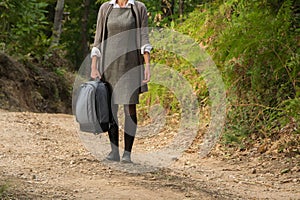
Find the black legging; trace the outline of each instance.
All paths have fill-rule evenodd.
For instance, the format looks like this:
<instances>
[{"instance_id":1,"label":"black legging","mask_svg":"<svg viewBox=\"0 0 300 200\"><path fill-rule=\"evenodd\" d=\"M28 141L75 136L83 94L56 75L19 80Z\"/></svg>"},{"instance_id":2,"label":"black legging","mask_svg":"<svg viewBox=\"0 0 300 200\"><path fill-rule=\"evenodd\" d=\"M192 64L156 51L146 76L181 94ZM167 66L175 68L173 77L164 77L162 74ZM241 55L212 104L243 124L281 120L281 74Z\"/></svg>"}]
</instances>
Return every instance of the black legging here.
<instances>
[{"instance_id":1,"label":"black legging","mask_svg":"<svg viewBox=\"0 0 300 200\"><path fill-rule=\"evenodd\" d=\"M131 104L127 105L124 105L125 122L124 127L124 136L125 146L124 150L130 152L131 152L136 132L137 128L137 121L136 108L136 104ZM113 106L112 104L112 112L114 121L110 129L109 134L110 141L115 145L118 146L119 135L118 126L118 121L117 117L118 109L118 105L114 104Z\"/></svg>"}]
</instances>

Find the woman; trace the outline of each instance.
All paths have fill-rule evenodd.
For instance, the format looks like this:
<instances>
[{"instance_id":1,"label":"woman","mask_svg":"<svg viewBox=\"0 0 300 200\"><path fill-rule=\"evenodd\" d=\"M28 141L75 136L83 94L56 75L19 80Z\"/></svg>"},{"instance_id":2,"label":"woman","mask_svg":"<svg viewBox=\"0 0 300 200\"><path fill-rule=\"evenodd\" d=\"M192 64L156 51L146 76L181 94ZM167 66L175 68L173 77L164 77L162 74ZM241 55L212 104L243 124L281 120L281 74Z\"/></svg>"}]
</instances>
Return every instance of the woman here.
<instances>
[{"instance_id":1,"label":"woman","mask_svg":"<svg viewBox=\"0 0 300 200\"><path fill-rule=\"evenodd\" d=\"M111 89L113 121L108 132L111 146L111 151L107 157L108 160L116 161L120 161L119 148L119 132L117 116L118 109L118 105L124 105L125 122L124 131L124 151L121 162L131 163L131 152L137 127L137 121L136 106L139 102L139 94L148 90L146 85L150 80L150 52L152 48L149 42L147 25L148 26L147 10L144 4L138 1L132 0L112 0L101 5L98 15L95 38L91 55L92 59L91 70L91 78L99 78L107 82Z\"/></svg>"}]
</instances>

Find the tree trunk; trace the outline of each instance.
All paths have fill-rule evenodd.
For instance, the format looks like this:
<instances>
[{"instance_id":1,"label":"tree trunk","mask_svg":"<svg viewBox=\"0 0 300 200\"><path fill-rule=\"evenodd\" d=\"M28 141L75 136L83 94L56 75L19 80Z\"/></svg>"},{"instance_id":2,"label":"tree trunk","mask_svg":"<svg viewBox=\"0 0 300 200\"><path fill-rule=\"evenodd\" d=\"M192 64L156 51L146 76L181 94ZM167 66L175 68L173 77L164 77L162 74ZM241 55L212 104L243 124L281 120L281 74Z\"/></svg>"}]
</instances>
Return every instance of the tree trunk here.
<instances>
[{"instance_id":1,"label":"tree trunk","mask_svg":"<svg viewBox=\"0 0 300 200\"><path fill-rule=\"evenodd\" d=\"M183 21L184 7L184 0L179 0L179 15L181 22Z\"/></svg>"},{"instance_id":2,"label":"tree trunk","mask_svg":"<svg viewBox=\"0 0 300 200\"><path fill-rule=\"evenodd\" d=\"M52 39L51 47L57 46L59 43L60 37L62 30L62 22L64 6L64 0L57 0L57 4L55 10L54 24L53 28Z\"/></svg>"},{"instance_id":3,"label":"tree trunk","mask_svg":"<svg viewBox=\"0 0 300 200\"><path fill-rule=\"evenodd\" d=\"M89 53L88 38L88 24L89 14L90 4L90 0L85 0L84 3L84 11L82 20L81 33L82 31L81 37L82 35L81 41L81 45L83 53L83 59Z\"/></svg>"}]
</instances>

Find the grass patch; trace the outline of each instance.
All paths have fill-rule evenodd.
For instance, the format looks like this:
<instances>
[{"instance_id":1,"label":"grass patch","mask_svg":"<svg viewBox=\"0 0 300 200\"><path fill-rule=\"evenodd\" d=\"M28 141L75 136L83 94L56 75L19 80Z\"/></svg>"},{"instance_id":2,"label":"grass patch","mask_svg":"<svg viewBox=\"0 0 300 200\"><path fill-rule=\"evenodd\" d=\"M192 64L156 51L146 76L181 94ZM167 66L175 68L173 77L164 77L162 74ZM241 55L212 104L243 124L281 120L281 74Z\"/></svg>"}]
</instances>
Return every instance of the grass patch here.
<instances>
[{"instance_id":1,"label":"grass patch","mask_svg":"<svg viewBox=\"0 0 300 200\"><path fill-rule=\"evenodd\" d=\"M8 186L5 184L0 184L0 199L4 198L5 194L6 190L7 192Z\"/></svg>"}]
</instances>

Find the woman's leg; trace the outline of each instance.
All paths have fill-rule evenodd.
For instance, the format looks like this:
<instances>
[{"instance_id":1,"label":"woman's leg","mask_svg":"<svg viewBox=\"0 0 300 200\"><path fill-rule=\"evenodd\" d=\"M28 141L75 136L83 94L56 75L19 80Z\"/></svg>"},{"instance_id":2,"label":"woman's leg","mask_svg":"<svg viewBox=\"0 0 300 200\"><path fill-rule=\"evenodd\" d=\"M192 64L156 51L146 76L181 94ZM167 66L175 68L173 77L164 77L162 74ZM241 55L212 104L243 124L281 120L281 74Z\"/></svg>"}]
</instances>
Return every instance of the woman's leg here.
<instances>
[{"instance_id":1,"label":"woman's leg","mask_svg":"<svg viewBox=\"0 0 300 200\"><path fill-rule=\"evenodd\" d=\"M108 132L109 137L111 146L111 151L107 157L105 157L109 160L116 161L120 161L119 148L119 130L117 116L118 109L118 105L114 104L113 106L112 104L112 111L113 119L109 129Z\"/></svg>"},{"instance_id":2,"label":"woman's leg","mask_svg":"<svg viewBox=\"0 0 300 200\"><path fill-rule=\"evenodd\" d=\"M122 162L126 162L130 163L131 161L131 153L134 140L137 128L137 121L136 108L136 104L131 104L129 105L124 105L125 120L124 133L124 140L125 144L124 145L124 153L122 158Z\"/></svg>"}]
</instances>

